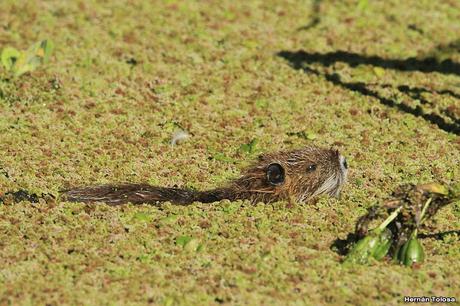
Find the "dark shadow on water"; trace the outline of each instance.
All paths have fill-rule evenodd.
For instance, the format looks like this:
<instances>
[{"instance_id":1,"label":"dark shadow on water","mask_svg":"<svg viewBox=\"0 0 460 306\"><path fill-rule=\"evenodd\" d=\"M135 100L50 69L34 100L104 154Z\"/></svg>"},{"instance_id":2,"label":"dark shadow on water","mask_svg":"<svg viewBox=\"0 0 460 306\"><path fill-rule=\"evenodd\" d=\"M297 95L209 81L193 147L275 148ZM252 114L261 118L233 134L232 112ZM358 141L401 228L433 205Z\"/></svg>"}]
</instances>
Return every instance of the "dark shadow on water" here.
<instances>
[{"instance_id":1,"label":"dark shadow on water","mask_svg":"<svg viewBox=\"0 0 460 306\"><path fill-rule=\"evenodd\" d=\"M350 250L353 244L359 240L358 236L354 233L349 233L345 239L342 239L338 238L331 244L330 249L338 254L343 256L347 254Z\"/></svg>"},{"instance_id":2,"label":"dark shadow on water","mask_svg":"<svg viewBox=\"0 0 460 306\"><path fill-rule=\"evenodd\" d=\"M361 94L367 96L375 98L382 104L389 107L395 108L402 112L414 115L436 125L444 131L460 135L460 123L458 119L453 122L447 122L441 115L434 113L426 113L419 105L413 106L403 103L399 103L389 98L382 96L375 90L368 88L368 84L361 82L345 82L341 80L340 75L333 73L322 72L312 67L311 64L320 64L327 67L339 61L347 63L351 66L356 66L361 64L365 64L407 71L439 72L444 73L460 74L460 65L449 60L439 63L429 59L423 60L410 59L404 60L385 59L375 56L368 56L339 51L323 54L314 52L310 53L303 51L292 52L290 51L281 51L277 55L287 60L294 69L301 70L308 74L312 74L323 77L327 80L335 85ZM432 104L421 96L421 93L429 90L405 86L399 86L400 91L418 98L422 104ZM459 95L449 90L444 90L439 92L443 94L448 94L455 98Z\"/></svg>"},{"instance_id":3,"label":"dark shadow on water","mask_svg":"<svg viewBox=\"0 0 460 306\"><path fill-rule=\"evenodd\" d=\"M55 197L51 194L37 194L24 189L20 189L20 190L8 192L4 193L0 198L0 204L2 204L6 202L13 203L18 203L23 201L27 201L31 203L37 203L41 200L39 199L44 199L45 201L55 199Z\"/></svg>"},{"instance_id":4,"label":"dark shadow on water","mask_svg":"<svg viewBox=\"0 0 460 306\"><path fill-rule=\"evenodd\" d=\"M424 98L423 98L422 94L426 93L433 94L442 95L446 95L451 96L451 97L456 99L460 99L460 94L457 93L453 91L445 89L443 90L429 90L424 88L418 87L412 87L405 85L401 85L396 88L401 92L405 93L410 96L414 99L419 99L422 103L433 104L429 102ZM384 87L384 85L381 86Z\"/></svg>"},{"instance_id":5,"label":"dark shadow on water","mask_svg":"<svg viewBox=\"0 0 460 306\"><path fill-rule=\"evenodd\" d=\"M460 230L451 230L447 231L438 233L427 234L421 233L417 236L422 239L427 238L433 238L437 240L443 240L445 236L451 235L455 234L460 237Z\"/></svg>"},{"instance_id":6,"label":"dark shadow on water","mask_svg":"<svg viewBox=\"0 0 460 306\"><path fill-rule=\"evenodd\" d=\"M405 59L387 59L377 56L373 56L363 55L355 53L343 51L338 51L326 53L320 53L314 52L310 53L303 51L292 52L288 51L281 51L278 56L291 59L289 61L301 62L304 64L320 63L324 66L330 66L338 62L343 62L348 64L353 67L363 64L390 69L404 71L416 71L428 73L431 72L436 72L444 74L449 74L460 75L460 64L449 59L439 62L433 57L429 57L422 59L413 58L413 57Z\"/></svg>"},{"instance_id":7,"label":"dark shadow on water","mask_svg":"<svg viewBox=\"0 0 460 306\"><path fill-rule=\"evenodd\" d=\"M11 197L14 202L28 201L32 203L37 203L39 198L37 195L26 190L22 189L14 192L9 192L5 193L3 197L0 197L0 203L3 203L5 198L10 197Z\"/></svg>"}]
</instances>

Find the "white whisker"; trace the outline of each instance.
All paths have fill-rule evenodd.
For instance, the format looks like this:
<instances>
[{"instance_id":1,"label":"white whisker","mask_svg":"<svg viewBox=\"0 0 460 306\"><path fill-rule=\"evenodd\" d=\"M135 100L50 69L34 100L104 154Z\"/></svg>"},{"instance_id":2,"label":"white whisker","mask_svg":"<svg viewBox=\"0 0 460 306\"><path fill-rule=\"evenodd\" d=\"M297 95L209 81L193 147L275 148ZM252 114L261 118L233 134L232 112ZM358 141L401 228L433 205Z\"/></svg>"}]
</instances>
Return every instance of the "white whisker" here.
<instances>
[{"instance_id":1,"label":"white whisker","mask_svg":"<svg viewBox=\"0 0 460 306\"><path fill-rule=\"evenodd\" d=\"M328 193L332 190L336 188L338 182L338 178L334 175L332 175L326 180L324 182L312 195L312 196L316 196L324 193Z\"/></svg>"}]
</instances>

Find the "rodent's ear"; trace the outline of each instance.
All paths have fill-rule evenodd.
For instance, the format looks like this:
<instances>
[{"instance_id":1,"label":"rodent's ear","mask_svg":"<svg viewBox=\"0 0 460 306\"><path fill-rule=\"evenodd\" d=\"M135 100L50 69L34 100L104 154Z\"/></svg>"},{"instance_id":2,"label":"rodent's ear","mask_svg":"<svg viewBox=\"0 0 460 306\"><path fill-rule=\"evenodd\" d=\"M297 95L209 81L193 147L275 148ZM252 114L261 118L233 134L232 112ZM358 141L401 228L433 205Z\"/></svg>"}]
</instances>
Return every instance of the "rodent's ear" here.
<instances>
[{"instance_id":1,"label":"rodent's ear","mask_svg":"<svg viewBox=\"0 0 460 306\"><path fill-rule=\"evenodd\" d=\"M277 163L273 163L267 166L266 174L267 180L270 184L275 186L283 184L285 180L285 171L283 167L279 164Z\"/></svg>"}]
</instances>

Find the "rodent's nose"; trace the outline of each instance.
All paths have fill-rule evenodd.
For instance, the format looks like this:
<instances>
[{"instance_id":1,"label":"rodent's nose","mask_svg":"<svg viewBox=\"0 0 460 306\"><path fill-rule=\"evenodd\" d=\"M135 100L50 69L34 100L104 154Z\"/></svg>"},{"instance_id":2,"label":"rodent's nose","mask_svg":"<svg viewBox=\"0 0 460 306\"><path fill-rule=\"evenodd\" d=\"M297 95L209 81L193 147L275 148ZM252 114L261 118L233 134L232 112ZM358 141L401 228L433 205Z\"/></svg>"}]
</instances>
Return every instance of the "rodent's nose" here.
<instances>
[{"instance_id":1,"label":"rodent's nose","mask_svg":"<svg viewBox=\"0 0 460 306\"><path fill-rule=\"evenodd\" d=\"M345 157L341 156L340 157L340 164L346 169L348 169L348 165Z\"/></svg>"}]
</instances>

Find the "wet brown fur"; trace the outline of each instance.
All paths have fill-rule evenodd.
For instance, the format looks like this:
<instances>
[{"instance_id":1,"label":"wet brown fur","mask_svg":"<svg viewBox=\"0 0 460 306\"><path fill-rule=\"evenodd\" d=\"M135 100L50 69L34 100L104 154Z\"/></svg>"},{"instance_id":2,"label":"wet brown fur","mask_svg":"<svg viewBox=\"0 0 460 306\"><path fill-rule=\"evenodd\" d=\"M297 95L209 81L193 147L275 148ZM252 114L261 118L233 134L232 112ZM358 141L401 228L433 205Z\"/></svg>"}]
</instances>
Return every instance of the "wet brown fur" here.
<instances>
[{"instance_id":1,"label":"wet brown fur","mask_svg":"<svg viewBox=\"0 0 460 306\"><path fill-rule=\"evenodd\" d=\"M300 202L304 202L319 194L325 193L330 195L337 196L346 178L346 174L340 164L340 155L336 150L313 147L306 147L302 149L266 154L259 157L258 161L247 169L240 178L230 182L227 186L207 191L197 191L184 189L152 186L145 184L132 184L104 185L71 189L63 192L63 198L68 201L79 202L104 202L111 205L127 203L139 204L144 203L151 204L168 201L177 204L185 205L195 202L209 203L225 199L233 200L248 199L254 202L272 202L280 200L296 200ZM267 176L267 168L274 164L280 165L284 171L284 182L277 185L271 184ZM328 179L331 184L326 184L328 188L324 189L325 183Z\"/></svg>"}]
</instances>

